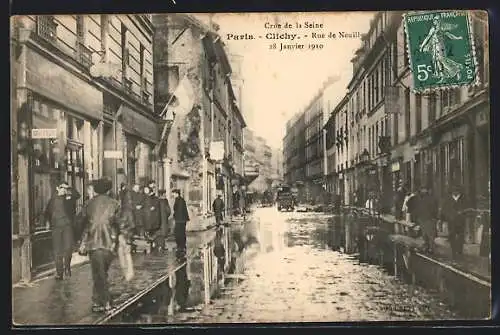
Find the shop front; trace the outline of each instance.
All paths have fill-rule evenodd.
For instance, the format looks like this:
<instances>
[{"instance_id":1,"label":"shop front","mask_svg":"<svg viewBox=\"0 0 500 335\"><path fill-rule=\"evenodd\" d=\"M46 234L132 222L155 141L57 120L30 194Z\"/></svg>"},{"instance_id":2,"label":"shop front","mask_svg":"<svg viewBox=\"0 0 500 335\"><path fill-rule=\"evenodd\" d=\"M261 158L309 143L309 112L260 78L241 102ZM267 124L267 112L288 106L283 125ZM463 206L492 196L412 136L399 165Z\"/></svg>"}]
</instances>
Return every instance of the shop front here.
<instances>
[{"instance_id":1,"label":"shop front","mask_svg":"<svg viewBox=\"0 0 500 335\"><path fill-rule=\"evenodd\" d=\"M119 175L119 183L124 182L130 184L138 183L142 185L151 180L156 181L158 189L165 189L165 183L163 161L154 154L154 150L160 139L162 126L159 122L136 111L125 105L121 105L121 133L122 139L121 143L124 143L124 148L121 148L125 154L125 158L123 164L123 169L118 170Z\"/></svg>"},{"instance_id":2,"label":"shop front","mask_svg":"<svg viewBox=\"0 0 500 335\"><path fill-rule=\"evenodd\" d=\"M17 90L20 98L21 107L18 112L19 126L23 131L22 147L18 154L19 159L18 172L18 202L19 220L13 224L21 234L21 256L23 265L22 276L24 280L30 280L33 274L52 266L53 257L52 250L52 238L49 223L45 221L44 215L46 207L58 183L65 181L81 196L77 203L77 211L81 209L86 195L86 184L100 173L99 143L102 124L102 93L87 82L43 57L34 50L26 49L25 81L18 83ZM45 70L50 67L50 71Z\"/></svg>"}]
</instances>

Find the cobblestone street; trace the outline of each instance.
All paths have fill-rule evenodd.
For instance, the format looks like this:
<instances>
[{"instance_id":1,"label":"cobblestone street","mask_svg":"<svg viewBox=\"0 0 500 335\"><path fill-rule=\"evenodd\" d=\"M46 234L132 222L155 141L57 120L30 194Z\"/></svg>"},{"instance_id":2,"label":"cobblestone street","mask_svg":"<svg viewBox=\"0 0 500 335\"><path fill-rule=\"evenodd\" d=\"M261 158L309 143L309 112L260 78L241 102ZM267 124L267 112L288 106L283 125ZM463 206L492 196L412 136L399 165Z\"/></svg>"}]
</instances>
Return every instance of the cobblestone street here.
<instances>
[{"instance_id":1,"label":"cobblestone street","mask_svg":"<svg viewBox=\"0 0 500 335\"><path fill-rule=\"evenodd\" d=\"M239 283L234 282L223 290L220 297L200 313L179 315L179 322L198 323L271 322L305 322L350 321L451 319L455 315L432 294L419 287L405 284L396 279L377 266L361 264L353 257L328 249L327 215L319 214L278 213L275 208L267 208L256 211L257 221L254 227L258 241L247 250L245 269Z\"/></svg>"}]
</instances>

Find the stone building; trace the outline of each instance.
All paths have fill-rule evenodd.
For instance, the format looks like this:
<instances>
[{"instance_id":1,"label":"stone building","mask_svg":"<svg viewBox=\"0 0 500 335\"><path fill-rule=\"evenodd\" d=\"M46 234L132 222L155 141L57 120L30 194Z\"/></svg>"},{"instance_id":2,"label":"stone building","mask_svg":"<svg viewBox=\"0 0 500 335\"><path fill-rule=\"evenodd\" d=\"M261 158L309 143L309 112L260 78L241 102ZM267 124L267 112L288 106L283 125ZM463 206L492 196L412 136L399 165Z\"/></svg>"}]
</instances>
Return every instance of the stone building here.
<instances>
[{"instance_id":1,"label":"stone building","mask_svg":"<svg viewBox=\"0 0 500 335\"><path fill-rule=\"evenodd\" d=\"M76 207L79 211L86 197L88 181L105 176L113 181L113 192L116 196L119 183L158 179L163 158L154 155L154 148L159 144L162 121L153 112L153 72L152 49L153 26L149 15L104 15L22 16L14 17L11 22L12 98L13 136L14 147L12 165L14 183L12 200L13 226L13 281L23 280L28 281L39 272L53 266L51 229L43 217L44 210L58 183L64 180L82 195Z\"/></svg>"},{"instance_id":2,"label":"stone building","mask_svg":"<svg viewBox=\"0 0 500 335\"><path fill-rule=\"evenodd\" d=\"M305 135L306 129L304 112L300 112L296 114L287 122L286 127L285 136L283 140L283 150L284 170L283 172L285 184L286 183L294 187L297 191L297 197L300 202L304 202L306 198L305 186L306 172L305 168L306 160L306 142Z\"/></svg>"},{"instance_id":3,"label":"stone building","mask_svg":"<svg viewBox=\"0 0 500 335\"><path fill-rule=\"evenodd\" d=\"M156 109L160 112L168 102L177 100L181 96L176 90L186 79L191 91L185 99L189 100L189 110L182 110L173 104L168 108L176 114L169 137L167 155L171 160L170 174L171 178L170 188L176 187L181 189L191 211L202 216L209 213L217 192L221 192L230 209L233 180L242 169L243 151L243 129L246 125L236 99L230 78L232 71L224 46L215 28L200 21L191 15L181 14L163 14L153 16L153 23L156 29L154 50ZM212 143L223 143L222 159L209 156Z\"/></svg>"},{"instance_id":4,"label":"stone building","mask_svg":"<svg viewBox=\"0 0 500 335\"><path fill-rule=\"evenodd\" d=\"M416 94L411 90L412 81L401 12L378 12L372 20L369 31L363 38L363 44L353 59L353 76L344 99L338 104L333 115L336 133L338 186L345 192L345 202L352 204L355 191L360 199L365 199L367 189L377 192L381 198L383 209L387 211L393 210L393 193L402 182L408 189L417 190L426 184L438 198L442 198L453 184L461 184L473 201L473 206L481 207L482 199L489 199L490 168L484 168L490 166L489 139L489 82L487 18L481 16L480 12L472 11L472 29L476 47L480 84L473 87L463 87L430 94Z\"/></svg>"},{"instance_id":5,"label":"stone building","mask_svg":"<svg viewBox=\"0 0 500 335\"><path fill-rule=\"evenodd\" d=\"M323 110L323 91L320 91L311 101L305 111L305 142L306 159L305 168L306 176L305 180L306 194L306 200L309 202L317 202L322 193L322 189L324 182L324 169L323 130L322 132L324 119Z\"/></svg>"}]
</instances>

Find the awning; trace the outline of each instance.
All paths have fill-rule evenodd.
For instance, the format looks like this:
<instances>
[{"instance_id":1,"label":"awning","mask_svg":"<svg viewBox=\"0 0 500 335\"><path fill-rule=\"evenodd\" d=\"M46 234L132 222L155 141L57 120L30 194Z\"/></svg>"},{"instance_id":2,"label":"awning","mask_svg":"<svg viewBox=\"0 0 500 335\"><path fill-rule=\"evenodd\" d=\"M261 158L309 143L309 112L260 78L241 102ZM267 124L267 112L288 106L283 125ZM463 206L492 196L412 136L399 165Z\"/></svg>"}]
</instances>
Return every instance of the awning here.
<instances>
[{"instance_id":1,"label":"awning","mask_svg":"<svg viewBox=\"0 0 500 335\"><path fill-rule=\"evenodd\" d=\"M173 168L172 171L171 175L174 177L185 179L191 178L190 177L189 173L181 169L176 167L177 168Z\"/></svg>"},{"instance_id":2,"label":"awning","mask_svg":"<svg viewBox=\"0 0 500 335\"><path fill-rule=\"evenodd\" d=\"M251 184L259 175L258 173L256 174L249 174L251 175L245 174L245 176L243 178L244 184L247 185Z\"/></svg>"},{"instance_id":3,"label":"awning","mask_svg":"<svg viewBox=\"0 0 500 335\"><path fill-rule=\"evenodd\" d=\"M147 117L125 105L123 104L120 106L122 119L121 123L124 131L153 143L156 144L159 142L161 134L162 127L164 122L160 120L154 120Z\"/></svg>"}]
</instances>

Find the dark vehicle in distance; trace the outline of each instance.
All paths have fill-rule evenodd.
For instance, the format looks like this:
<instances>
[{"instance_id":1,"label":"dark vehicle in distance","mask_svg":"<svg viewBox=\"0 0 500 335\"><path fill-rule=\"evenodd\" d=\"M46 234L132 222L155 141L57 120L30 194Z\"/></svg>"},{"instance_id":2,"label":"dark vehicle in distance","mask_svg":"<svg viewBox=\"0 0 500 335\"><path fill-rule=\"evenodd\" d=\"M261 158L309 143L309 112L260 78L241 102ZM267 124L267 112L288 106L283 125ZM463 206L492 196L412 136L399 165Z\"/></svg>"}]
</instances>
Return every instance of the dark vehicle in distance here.
<instances>
[{"instance_id":1,"label":"dark vehicle in distance","mask_svg":"<svg viewBox=\"0 0 500 335\"><path fill-rule=\"evenodd\" d=\"M282 211L284 209L288 209L286 210L293 211L294 209L294 203L295 203L293 194L292 193L291 188L288 186L280 186L278 189L276 199L278 210L278 211Z\"/></svg>"},{"instance_id":2,"label":"dark vehicle in distance","mask_svg":"<svg viewBox=\"0 0 500 335\"><path fill-rule=\"evenodd\" d=\"M261 207L272 207L273 205L273 196L272 192L268 191L265 191L262 197L261 202Z\"/></svg>"}]
</instances>

